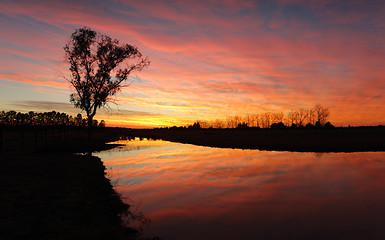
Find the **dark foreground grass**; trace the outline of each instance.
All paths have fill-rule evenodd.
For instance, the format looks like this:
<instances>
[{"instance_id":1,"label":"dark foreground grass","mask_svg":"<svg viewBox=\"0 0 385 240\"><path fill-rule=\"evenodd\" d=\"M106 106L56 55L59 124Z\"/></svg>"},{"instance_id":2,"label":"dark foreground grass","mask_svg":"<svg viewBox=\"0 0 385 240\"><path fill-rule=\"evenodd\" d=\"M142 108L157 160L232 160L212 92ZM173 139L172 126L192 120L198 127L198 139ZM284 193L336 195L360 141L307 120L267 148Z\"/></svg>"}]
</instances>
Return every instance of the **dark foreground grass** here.
<instances>
[{"instance_id":1,"label":"dark foreground grass","mask_svg":"<svg viewBox=\"0 0 385 240\"><path fill-rule=\"evenodd\" d=\"M187 129L135 129L128 131L127 135L134 137L139 137L157 139L183 143L187 143L204 146L227 148L254 149L264 150L287 151L312 152L347 152L370 151L385 151L385 127L362 127L360 128L345 128L323 129L199 129L195 130Z\"/></svg>"},{"instance_id":2,"label":"dark foreground grass","mask_svg":"<svg viewBox=\"0 0 385 240\"><path fill-rule=\"evenodd\" d=\"M88 155L76 155L69 152L58 152L53 151L49 152L18 155L0 156L0 239L134 239L138 237L138 231L127 226L122 220L121 215L130 215L129 205L123 203L119 196L114 190L110 182L105 176L105 167L99 158Z\"/></svg>"}]
</instances>

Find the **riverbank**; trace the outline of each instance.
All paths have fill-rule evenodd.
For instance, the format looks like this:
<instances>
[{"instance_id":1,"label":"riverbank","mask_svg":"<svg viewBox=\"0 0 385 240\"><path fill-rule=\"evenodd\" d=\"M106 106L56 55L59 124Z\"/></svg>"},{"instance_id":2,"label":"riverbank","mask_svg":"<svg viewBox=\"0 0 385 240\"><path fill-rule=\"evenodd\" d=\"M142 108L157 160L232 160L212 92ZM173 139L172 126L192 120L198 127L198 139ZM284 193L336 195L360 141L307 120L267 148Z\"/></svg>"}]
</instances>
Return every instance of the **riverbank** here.
<instances>
[{"instance_id":1,"label":"riverbank","mask_svg":"<svg viewBox=\"0 0 385 240\"><path fill-rule=\"evenodd\" d=\"M85 147L89 148L88 143L90 138L92 139L92 143L95 144L95 142L101 143L98 147L102 146L106 142L117 140L124 129L120 128L96 127L89 129L88 127L72 126L0 126L0 154L11 154L24 152L25 153L30 152L43 151L52 149L64 151L70 151L67 147L81 146L80 151Z\"/></svg>"},{"instance_id":2,"label":"riverbank","mask_svg":"<svg viewBox=\"0 0 385 240\"><path fill-rule=\"evenodd\" d=\"M250 149L281 151L316 152L352 152L375 151L385 151L385 127L359 127L355 128L313 129L217 129L135 129L127 130L127 135L133 137L138 137L155 139L213 147L229 148Z\"/></svg>"},{"instance_id":3,"label":"riverbank","mask_svg":"<svg viewBox=\"0 0 385 240\"><path fill-rule=\"evenodd\" d=\"M109 148L113 146L98 142L94 144L75 144L53 148L49 150L25 154L0 155L0 190L0 230L2 239L135 239L138 233L136 229L127 226L127 222L123 222L121 216L130 215L130 206L124 203L114 189L106 175L105 168L100 158L89 155L78 155L71 152L81 150L85 152L102 148Z\"/></svg>"}]
</instances>

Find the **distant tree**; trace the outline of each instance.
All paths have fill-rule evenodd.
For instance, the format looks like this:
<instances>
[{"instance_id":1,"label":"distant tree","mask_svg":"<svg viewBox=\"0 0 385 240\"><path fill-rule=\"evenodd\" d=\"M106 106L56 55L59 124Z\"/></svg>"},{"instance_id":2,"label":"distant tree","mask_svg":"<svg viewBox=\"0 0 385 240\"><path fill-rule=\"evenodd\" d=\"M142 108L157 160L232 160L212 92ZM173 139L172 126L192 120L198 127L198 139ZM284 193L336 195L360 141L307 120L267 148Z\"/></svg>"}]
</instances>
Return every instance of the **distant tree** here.
<instances>
[{"instance_id":1,"label":"distant tree","mask_svg":"<svg viewBox=\"0 0 385 240\"><path fill-rule=\"evenodd\" d=\"M323 126L320 121L318 121L316 122L314 127L317 128L322 128Z\"/></svg>"},{"instance_id":2,"label":"distant tree","mask_svg":"<svg viewBox=\"0 0 385 240\"><path fill-rule=\"evenodd\" d=\"M323 125L325 124L329 115L329 111L328 109L324 107L319 104L316 104L314 108L314 112L316 121Z\"/></svg>"},{"instance_id":3,"label":"distant tree","mask_svg":"<svg viewBox=\"0 0 385 240\"><path fill-rule=\"evenodd\" d=\"M6 119L5 118L6 114L5 116L5 111L1 111L0 114L0 125L5 125L6 123Z\"/></svg>"},{"instance_id":4,"label":"distant tree","mask_svg":"<svg viewBox=\"0 0 385 240\"><path fill-rule=\"evenodd\" d=\"M238 123L237 127L236 128L240 129L244 129L248 128L248 124L245 122L241 123Z\"/></svg>"},{"instance_id":5,"label":"distant tree","mask_svg":"<svg viewBox=\"0 0 385 240\"><path fill-rule=\"evenodd\" d=\"M251 127L255 125L255 119L253 115L249 114L247 114L244 118L244 122L247 123L248 127Z\"/></svg>"},{"instance_id":6,"label":"distant tree","mask_svg":"<svg viewBox=\"0 0 385 240\"><path fill-rule=\"evenodd\" d=\"M272 118L274 122L274 123L278 123L283 122L284 117L284 113L280 112L278 113L274 113L272 114Z\"/></svg>"},{"instance_id":7,"label":"distant tree","mask_svg":"<svg viewBox=\"0 0 385 240\"><path fill-rule=\"evenodd\" d=\"M305 128L310 128L308 129L313 128L314 128L314 125L310 124L312 123L307 123L305 126Z\"/></svg>"},{"instance_id":8,"label":"distant tree","mask_svg":"<svg viewBox=\"0 0 385 240\"><path fill-rule=\"evenodd\" d=\"M105 127L105 121L103 120L101 120L99 124L99 127Z\"/></svg>"},{"instance_id":9,"label":"distant tree","mask_svg":"<svg viewBox=\"0 0 385 240\"><path fill-rule=\"evenodd\" d=\"M74 120L75 120L75 125L80 126L81 126L82 120L83 119L81 114L79 113L78 113Z\"/></svg>"},{"instance_id":10,"label":"distant tree","mask_svg":"<svg viewBox=\"0 0 385 240\"><path fill-rule=\"evenodd\" d=\"M333 126L330 122L326 122L324 125L324 128L334 128L334 124Z\"/></svg>"},{"instance_id":11,"label":"distant tree","mask_svg":"<svg viewBox=\"0 0 385 240\"><path fill-rule=\"evenodd\" d=\"M314 125L316 121L315 117L315 113L314 109L311 109L311 108L307 110L307 118L306 116L308 123L309 124Z\"/></svg>"},{"instance_id":12,"label":"distant tree","mask_svg":"<svg viewBox=\"0 0 385 240\"><path fill-rule=\"evenodd\" d=\"M270 127L270 128L275 129L284 129L287 127L282 123L284 122L279 122L277 123L273 123Z\"/></svg>"},{"instance_id":13,"label":"distant tree","mask_svg":"<svg viewBox=\"0 0 385 240\"><path fill-rule=\"evenodd\" d=\"M304 108L300 108L297 112L297 120L298 120L297 124L300 126L302 126L304 124L305 120L306 119L308 115L308 111L305 109Z\"/></svg>"},{"instance_id":14,"label":"distant tree","mask_svg":"<svg viewBox=\"0 0 385 240\"><path fill-rule=\"evenodd\" d=\"M297 125L298 114L297 112L292 110L292 111L288 113L288 125L292 126L293 124L296 125Z\"/></svg>"},{"instance_id":15,"label":"distant tree","mask_svg":"<svg viewBox=\"0 0 385 240\"><path fill-rule=\"evenodd\" d=\"M260 114L255 114L253 115L254 121L254 125L250 126L253 127L260 127L260 122L261 118Z\"/></svg>"},{"instance_id":16,"label":"distant tree","mask_svg":"<svg viewBox=\"0 0 385 240\"><path fill-rule=\"evenodd\" d=\"M265 128L266 128L270 127L271 123L272 114L270 112L266 112L264 113L263 113L261 117L262 119L262 127Z\"/></svg>"},{"instance_id":17,"label":"distant tree","mask_svg":"<svg viewBox=\"0 0 385 240\"><path fill-rule=\"evenodd\" d=\"M33 111L29 111L28 114L29 124L34 125L36 124L36 116L34 112Z\"/></svg>"},{"instance_id":18,"label":"distant tree","mask_svg":"<svg viewBox=\"0 0 385 240\"><path fill-rule=\"evenodd\" d=\"M328 109L318 104L315 107L307 109L304 108L300 108L296 110L292 110L286 114L281 112L277 113L266 112L257 114L248 114L244 116L231 116L224 120L216 119L218 120L207 122L209 121L197 121L200 125L201 128L243 128L247 126L249 128L281 128L317 128L326 127L326 122L329 115ZM329 121L327 127L329 128L333 126ZM188 128L194 128L191 124Z\"/></svg>"},{"instance_id":19,"label":"distant tree","mask_svg":"<svg viewBox=\"0 0 385 240\"><path fill-rule=\"evenodd\" d=\"M234 128L238 125L240 118L237 116L231 116L233 117L228 117L226 120L227 129L228 128Z\"/></svg>"},{"instance_id":20,"label":"distant tree","mask_svg":"<svg viewBox=\"0 0 385 240\"><path fill-rule=\"evenodd\" d=\"M202 128L208 128L212 126L208 121L206 121L198 120L197 123L199 123L201 129Z\"/></svg>"},{"instance_id":21,"label":"distant tree","mask_svg":"<svg viewBox=\"0 0 385 240\"><path fill-rule=\"evenodd\" d=\"M212 125L214 129L215 128L216 128L220 129L223 128L225 124L220 120L218 119L214 121Z\"/></svg>"},{"instance_id":22,"label":"distant tree","mask_svg":"<svg viewBox=\"0 0 385 240\"><path fill-rule=\"evenodd\" d=\"M44 126L49 125L56 126L61 125L59 126L82 125L86 126L86 120L82 118L81 113L74 119L65 113L62 113L54 111L49 112L37 113L30 111L27 113L23 113L14 111L10 111L6 112L1 110L0 115L0 125L4 125L9 126L13 125L18 126L31 126L29 125Z\"/></svg>"},{"instance_id":23,"label":"distant tree","mask_svg":"<svg viewBox=\"0 0 385 240\"><path fill-rule=\"evenodd\" d=\"M109 101L111 101L110 97L114 96L123 86L123 82L127 80L131 72L139 71L148 66L150 62L148 58L143 56L136 47L128 44L121 45L117 39L113 39L108 36L100 34L86 27L76 30L71 36L71 40L64 46L65 56L65 60L69 63L70 67L71 76L68 80L77 92L70 95L70 101L77 107L85 111L87 115L88 125L92 126L94 117L98 108L103 107ZM127 60L132 60L135 62L125 67L120 67ZM115 77L111 76L111 72L115 72Z\"/></svg>"},{"instance_id":24,"label":"distant tree","mask_svg":"<svg viewBox=\"0 0 385 240\"><path fill-rule=\"evenodd\" d=\"M15 125L17 124L16 120L17 112L12 110L7 112L6 113L6 120L9 126L10 125Z\"/></svg>"},{"instance_id":25,"label":"distant tree","mask_svg":"<svg viewBox=\"0 0 385 240\"><path fill-rule=\"evenodd\" d=\"M194 129L201 129L201 127L199 121L198 121L194 123L192 127Z\"/></svg>"}]
</instances>

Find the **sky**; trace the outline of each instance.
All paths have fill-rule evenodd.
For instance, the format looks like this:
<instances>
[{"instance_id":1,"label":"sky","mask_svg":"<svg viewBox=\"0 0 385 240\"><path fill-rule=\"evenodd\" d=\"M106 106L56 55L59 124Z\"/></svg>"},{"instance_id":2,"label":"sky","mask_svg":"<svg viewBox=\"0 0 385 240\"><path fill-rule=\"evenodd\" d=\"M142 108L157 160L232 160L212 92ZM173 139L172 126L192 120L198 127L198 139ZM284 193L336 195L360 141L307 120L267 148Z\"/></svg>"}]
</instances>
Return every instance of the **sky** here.
<instances>
[{"instance_id":1,"label":"sky","mask_svg":"<svg viewBox=\"0 0 385 240\"><path fill-rule=\"evenodd\" d=\"M125 0L94 1L90 0L62 1L57 0L13 1L0 0L0 110L33 111L58 111L70 114L84 113L70 105L69 96L73 90L64 77L69 76L68 66L65 61L63 48L74 31L84 26L135 46L152 61L149 67L130 76L132 84L124 88L107 107L98 111L96 119L104 119L108 126L143 127L157 127L189 124L197 120L225 119L230 116L241 116L266 112L287 112L300 108L309 108L319 103L330 110L329 120L336 126L377 125L385 123L385 1L337 0L284 0L262 1L225 0L183 1Z\"/></svg>"}]
</instances>

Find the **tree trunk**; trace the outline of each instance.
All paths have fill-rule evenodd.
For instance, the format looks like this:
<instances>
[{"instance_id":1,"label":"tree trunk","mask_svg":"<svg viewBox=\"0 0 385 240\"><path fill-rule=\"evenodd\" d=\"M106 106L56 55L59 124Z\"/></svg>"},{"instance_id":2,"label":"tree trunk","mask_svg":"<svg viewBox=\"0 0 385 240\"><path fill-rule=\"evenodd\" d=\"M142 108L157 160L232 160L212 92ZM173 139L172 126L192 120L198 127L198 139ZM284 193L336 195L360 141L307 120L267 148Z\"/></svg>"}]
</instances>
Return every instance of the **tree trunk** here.
<instances>
[{"instance_id":1,"label":"tree trunk","mask_svg":"<svg viewBox=\"0 0 385 240\"><path fill-rule=\"evenodd\" d=\"M88 115L87 113L87 123L88 127L92 127L93 117L92 115Z\"/></svg>"},{"instance_id":2,"label":"tree trunk","mask_svg":"<svg viewBox=\"0 0 385 240\"><path fill-rule=\"evenodd\" d=\"M88 140L91 141L92 139L92 130L93 116L86 116L88 117L87 121L88 119Z\"/></svg>"}]
</instances>

